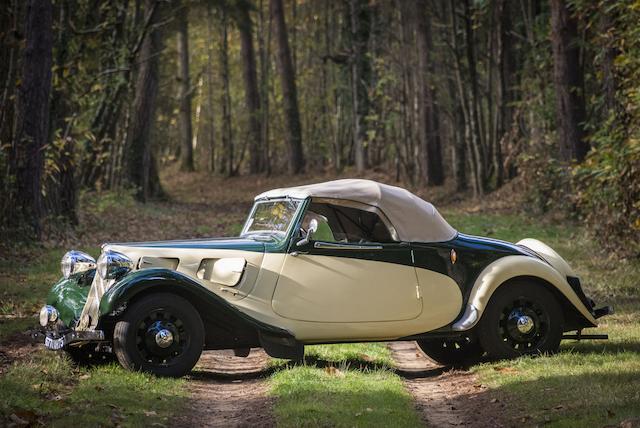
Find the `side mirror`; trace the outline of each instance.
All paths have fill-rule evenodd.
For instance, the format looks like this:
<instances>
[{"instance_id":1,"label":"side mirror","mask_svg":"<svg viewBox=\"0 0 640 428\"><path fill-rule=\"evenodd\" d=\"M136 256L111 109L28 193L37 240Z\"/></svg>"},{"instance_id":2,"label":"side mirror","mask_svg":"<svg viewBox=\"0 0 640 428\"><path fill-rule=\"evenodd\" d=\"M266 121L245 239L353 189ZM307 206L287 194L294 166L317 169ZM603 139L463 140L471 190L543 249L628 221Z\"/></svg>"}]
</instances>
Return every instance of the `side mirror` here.
<instances>
[{"instance_id":1,"label":"side mirror","mask_svg":"<svg viewBox=\"0 0 640 428\"><path fill-rule=\"evenodd\" d=\"M307 245L312 237L317 231L318 225L318 223L316 219L311 219L309 225L308 229L305 236L301 240L296 243L296 246L300 247L301 246Z\"/></svg>"}]
</instances>

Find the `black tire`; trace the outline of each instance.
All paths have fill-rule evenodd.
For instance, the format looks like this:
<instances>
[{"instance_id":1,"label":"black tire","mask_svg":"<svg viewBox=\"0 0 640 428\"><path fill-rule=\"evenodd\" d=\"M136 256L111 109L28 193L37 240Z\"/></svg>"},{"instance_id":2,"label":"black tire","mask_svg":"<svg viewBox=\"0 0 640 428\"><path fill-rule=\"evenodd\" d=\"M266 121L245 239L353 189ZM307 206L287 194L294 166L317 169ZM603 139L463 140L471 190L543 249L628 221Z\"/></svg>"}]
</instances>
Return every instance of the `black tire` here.
<instances>
[{"instance_id":1,"label":"black tire","mask_svg":"<svg viewBox=\"0 0 640 428\"><path fill-rule=\"evenodd\" d=\"M485 353L479 342L473 338L465 337L460 338L454 338L428 339L418 340L417 343L420 348L430 359L439 364L447 366L462 367L466 367L478 362Z\"/></svg>"},{"instance_id":2,"label":"black tire","mask_svg":"<svg viewBox=\"0 0 640 428\"><path fill-rule=\"evenodd\" d=\"M128 308L120 321L116 324L114 332L114 351L120 364L127 369L152 373L159 376L180 377L188 374L198 361L202 352L204 341L204 329L202 321L196 309L185 299L174 294L162 293L143 297Z\"/></svg>"},{"instance_id":3,"label":"black tire","mask_svg":"<svg viewBox=\"0 0 640 428\"><path fill-rule=\"evenodd\" d=\"M478 325L477 334L481 345L492 359L509 359L524 355L551 354L557 352L562 338L564 318L560 304L555 296L543 286L535 283L524 281L514 281L499 287L492 296L486 308Z\"/></svg>"},{"instance_id":4,"label":"black tire","mask_svg":"<svg viewBox=\"0 0 640 428\"><path fill-rule=\"evenodd\" d=\"M76 365L83 366L96 366L117 361L113 353L98 351L97 352L95 344L86 344L88 345L74 346L67 346L64 350L67 355Z\"/></svg>"}]
</instances>

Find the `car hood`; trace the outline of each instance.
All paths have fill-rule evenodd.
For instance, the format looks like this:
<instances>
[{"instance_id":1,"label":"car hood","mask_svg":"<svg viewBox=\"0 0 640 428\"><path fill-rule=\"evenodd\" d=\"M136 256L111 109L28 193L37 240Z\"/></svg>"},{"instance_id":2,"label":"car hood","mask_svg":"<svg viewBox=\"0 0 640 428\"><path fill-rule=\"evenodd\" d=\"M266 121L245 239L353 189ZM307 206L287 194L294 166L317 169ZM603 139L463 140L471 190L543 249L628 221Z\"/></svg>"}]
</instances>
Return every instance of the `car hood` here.
<instances>
[{"instance_id":1,"label":"car hood","mask_svg":"<svg viewBox=\"0 0 640 428\"><path fill-rule=\"evenodd\" d=\"M240 237L235 237L231 238L213 238L180 240L155 241L139 242L117 243L107 243L103 245L103 249L108 248L126 253L128 248L136 252L145 248L158 250L165 249L169 251L172 249L181 250L230 250L253 251L263 252L265 248L264 242Z\"/></svg>"}]
</instances>

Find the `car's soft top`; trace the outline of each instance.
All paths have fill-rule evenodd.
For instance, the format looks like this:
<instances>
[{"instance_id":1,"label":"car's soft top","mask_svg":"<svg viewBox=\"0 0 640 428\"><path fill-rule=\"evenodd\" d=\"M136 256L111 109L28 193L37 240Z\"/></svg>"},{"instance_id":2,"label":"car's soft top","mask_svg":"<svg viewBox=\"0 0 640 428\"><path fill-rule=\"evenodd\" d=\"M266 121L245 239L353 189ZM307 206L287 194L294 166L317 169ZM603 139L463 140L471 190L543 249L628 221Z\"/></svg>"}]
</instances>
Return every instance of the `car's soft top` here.
<instances>
[{"instance_id":1,"label":"car's soft top","mask_svg":"<svg viewBox=\"0 0 640 428\"><path fill-rule=\"evenodd\" d=\"M303 199L310 198L327 198L354 201L377 207L386 215L395 228L399 239L408 242L438 242L452 240L458 232L450 226L438 212L433 205L404 189L364 179L343 179L338 180L294 187L276 189L265 192L257 196L255 200L285 197L298 198Z\"/></svg>"}]
</instances>

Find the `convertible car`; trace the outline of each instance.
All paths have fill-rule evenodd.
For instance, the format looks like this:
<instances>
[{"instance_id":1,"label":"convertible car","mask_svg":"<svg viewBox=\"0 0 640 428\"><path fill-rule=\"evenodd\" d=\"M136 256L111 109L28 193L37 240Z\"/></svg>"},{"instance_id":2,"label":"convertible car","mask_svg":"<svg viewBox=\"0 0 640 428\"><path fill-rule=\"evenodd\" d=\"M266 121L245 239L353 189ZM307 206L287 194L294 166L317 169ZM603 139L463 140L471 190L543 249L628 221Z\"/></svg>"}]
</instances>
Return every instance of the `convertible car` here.
<instances>
[{"instance_id":1,"label":"convertible car","mask_svg":"<svg viewBox=\"0 0 640 428\"><path fill-rule=\"evenodd\" d=\"M123 367L168 376L181 376L193 369L203 350L231 349L239 356L247 356L251 347L261 347L274 358L302 359L306 344L375 341L415 340L426 355L443 364L467 364L482 358L511 358L526 354L553 353L563 338L601 338L597 335L582 335L582 329L596 326L596 319L611 312L609 307L597 309L583 292L579 279L567 262L548 246L534 239L524 239L516 244L459 233L444 220L434 206L406 190L367 180L341 180L273 190L257 196L239 237L215 239L104 244L99 259L78 251L70 251L61 259L63 278L53 286L39 315L46 348L66 350L77 361L114 354Z\"/></svg>"}]
</instances>

